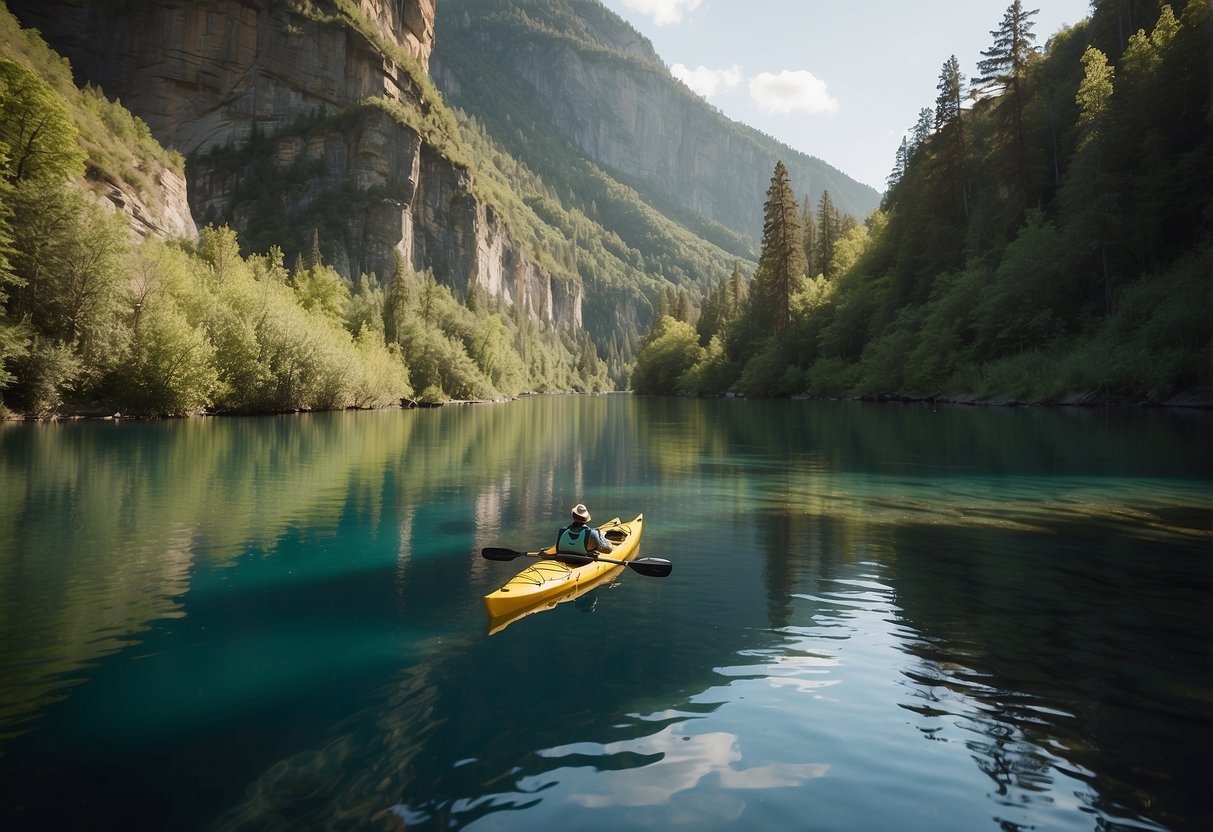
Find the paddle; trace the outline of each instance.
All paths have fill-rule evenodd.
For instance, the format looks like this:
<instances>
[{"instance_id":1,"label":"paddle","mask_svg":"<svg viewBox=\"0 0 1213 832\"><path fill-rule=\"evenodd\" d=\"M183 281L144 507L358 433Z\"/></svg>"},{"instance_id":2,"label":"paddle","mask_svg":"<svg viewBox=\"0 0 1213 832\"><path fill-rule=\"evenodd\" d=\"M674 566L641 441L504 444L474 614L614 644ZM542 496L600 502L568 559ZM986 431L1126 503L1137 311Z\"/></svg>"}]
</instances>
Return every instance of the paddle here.
<instances>
[{"instance_id":1,"label":"paddle","mask_svg":"<svg viewBox=\"0 0 1213 832\"><path fill-rule=\"evenodd\" d=\"M653 577L666 577L672 572L672 563L667 559L646 557L628 561L617 560L604 557L597 557L572 554L548 554L540 552L523 552L497 547L487 547L482 550L482 556L486 559L500 561L509 561L521 557L532 557L559 560L563 562L580 565L595 561L627 566L640 574Z\"/></svg>"}]
</instances>

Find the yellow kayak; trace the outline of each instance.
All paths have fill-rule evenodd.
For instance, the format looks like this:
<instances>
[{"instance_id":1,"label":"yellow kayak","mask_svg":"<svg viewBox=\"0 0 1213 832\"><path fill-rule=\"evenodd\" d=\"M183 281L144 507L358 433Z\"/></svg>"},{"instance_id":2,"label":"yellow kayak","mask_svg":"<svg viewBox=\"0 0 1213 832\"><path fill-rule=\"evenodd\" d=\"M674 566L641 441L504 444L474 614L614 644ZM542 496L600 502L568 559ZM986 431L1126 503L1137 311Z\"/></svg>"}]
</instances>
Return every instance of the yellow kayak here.
<instances>
[{"instance_id":1,"label":"yellow kayak","mask_svg":"<svg viewBox=\"0 0 1213 832\"><path fill-rule=\"evenodd\" d=\"M620 565L612 565L612 569L592 580L580 582L567 591L556 594L538 602L509 612L502 615L490 616L487 625L487 635L493 635L502 631L512 624L526 617L552 609L560 604L574 601L598 587L613 581L618 577L618 573L627 567Z\"/></svg>"},{"instance_id":2,"label":"yellow kayak","mask_svg":"<svg viewBox=\"0 0 1213 832\"><path fill-rule=\"evenodd\" d=\"M539 605L558 596L569 594L619 568L621 564L610 561L627 562L634 558L637 552L643 525L643 513L630 522L622 522L617 518L597 527L613 545L612 551L603 555L607 560L579 564L575 555L567 562L545 557L555 555L555 545L538 552L525 554L540 559L516 575L499 588L484 597L485 610L491 618L497 618Z\"/></svg>"}]
</instances>

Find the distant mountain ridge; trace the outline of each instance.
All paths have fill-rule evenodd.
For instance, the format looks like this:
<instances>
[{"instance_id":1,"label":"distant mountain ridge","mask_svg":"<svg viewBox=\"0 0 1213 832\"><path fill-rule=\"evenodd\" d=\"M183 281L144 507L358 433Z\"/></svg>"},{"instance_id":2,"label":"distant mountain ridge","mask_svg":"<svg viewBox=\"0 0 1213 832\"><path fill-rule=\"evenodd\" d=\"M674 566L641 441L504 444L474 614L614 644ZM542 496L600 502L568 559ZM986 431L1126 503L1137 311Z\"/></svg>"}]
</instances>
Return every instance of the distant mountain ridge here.
<instances>
[{"instance_id":1,"label":"distant mountain ridge","mask_svg":"<svg viewBox=\"0 0 1213 832\"><path fill-rule=\"evenodd\" d=\"M553 162L541 158L539 143L525 133L553 132L573 143L583 157L708 239L713 239L712 223L756 241L761 232L761 207L776 160L783 160L798 196L815 204L827 189L836 208L861 220L879 205L880 194L824 162L793 149L756 130L730 120L672 76L647 39L597 0L446 0L438 5L432 73L446 100L483 120L512 152L546 175ZM526 97L530 114L517 112L518 98ZM518 124L518 115L535 119Z\"/></svg>"}]
</instances>

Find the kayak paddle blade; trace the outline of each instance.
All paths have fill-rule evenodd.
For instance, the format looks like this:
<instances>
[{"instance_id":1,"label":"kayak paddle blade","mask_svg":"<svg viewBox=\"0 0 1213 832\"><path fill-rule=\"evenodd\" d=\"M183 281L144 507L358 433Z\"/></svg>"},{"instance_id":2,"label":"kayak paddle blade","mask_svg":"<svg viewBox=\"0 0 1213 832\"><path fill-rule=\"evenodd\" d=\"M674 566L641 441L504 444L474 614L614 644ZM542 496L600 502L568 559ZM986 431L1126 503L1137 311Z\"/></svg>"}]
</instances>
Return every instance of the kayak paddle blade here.
<instances>
[{"instance_id":1,"label":"kayak paddle blade","mask_svg":"<svg viewBox=\"0 0 1213 832\"><path fill-rule=\"evenodd\" d=\"M661 558L649 558L642 558L627 562L627 566L640 574L652 577L666 577L672 572L672 563L668 560Z\"/></svg>"},{"instance_id":2,"label":"kayak paddle blade","mask_svg":"<svg viewBox=\"0 0 1213 832\"><path fill-rule=\"evenodd\" d=\"M510 561L524 555L525 553L509 549L497 547L486 547L482 549L482 557L486 559L498 561Z\"/></svg>"}]
</instances>

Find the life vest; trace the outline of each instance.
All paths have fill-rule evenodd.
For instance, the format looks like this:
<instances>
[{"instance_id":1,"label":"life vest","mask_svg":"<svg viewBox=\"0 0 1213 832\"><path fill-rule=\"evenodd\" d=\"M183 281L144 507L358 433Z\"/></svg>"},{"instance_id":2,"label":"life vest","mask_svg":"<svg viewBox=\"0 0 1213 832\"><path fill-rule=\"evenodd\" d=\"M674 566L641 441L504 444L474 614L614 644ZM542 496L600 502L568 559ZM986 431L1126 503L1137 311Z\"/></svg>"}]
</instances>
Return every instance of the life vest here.
<instances>
[{"instance_id":1,"label":"life vest","mask_svg":"<svg viewBox=\"0 0 1213 832\"><path fill-rule=\"evenodd\" d=\"M589 526L583 525L575 532L573 526L562 529L557 542L556 549L558 553L569 554L591 554L596 551L598 547L597 542L592 535Z\"/></svg>"}]
</instances>

